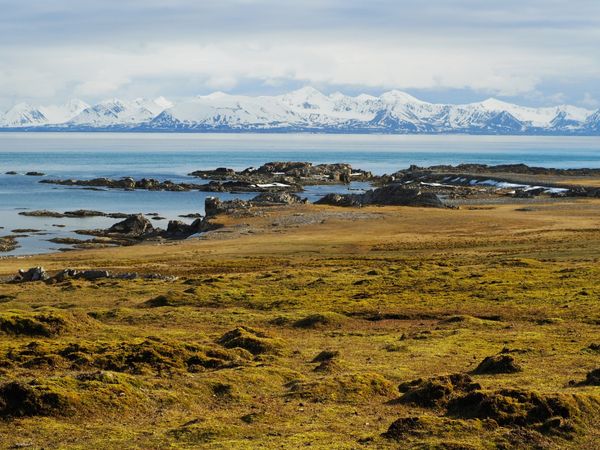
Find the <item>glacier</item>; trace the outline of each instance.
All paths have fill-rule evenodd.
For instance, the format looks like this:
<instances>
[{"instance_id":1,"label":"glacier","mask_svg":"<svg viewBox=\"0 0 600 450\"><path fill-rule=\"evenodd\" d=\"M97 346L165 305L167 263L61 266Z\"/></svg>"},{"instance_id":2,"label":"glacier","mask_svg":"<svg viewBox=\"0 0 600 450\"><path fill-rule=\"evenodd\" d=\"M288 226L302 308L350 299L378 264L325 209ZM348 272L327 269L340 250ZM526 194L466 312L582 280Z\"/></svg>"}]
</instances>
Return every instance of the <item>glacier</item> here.
<instances>
[{"instance_id":1,"label":"glacier","mask_svg":"<svg viewBox=\"0 0 600 450\"><path fill-rule=\"evenodd\" d=\"M282 95L268 96L254 96L232 95L221 92L189 98L175 104L166 98L123 100L115 98L91 105L75 98L60 106L32 106L26 103L19 103L0 115L0 131L137 131L160 132L264 132L268 133L301 132L328 133L450 134L555 135L600 135L600 110L590 110L570 105L534 108L509 103L492 98L480 102L465 104L442 104L425 102L402 91L392 90L377 97L365 94L350 96L337 92L327 95L311 87L305 87Z\"/></svg>"}]
</instances>

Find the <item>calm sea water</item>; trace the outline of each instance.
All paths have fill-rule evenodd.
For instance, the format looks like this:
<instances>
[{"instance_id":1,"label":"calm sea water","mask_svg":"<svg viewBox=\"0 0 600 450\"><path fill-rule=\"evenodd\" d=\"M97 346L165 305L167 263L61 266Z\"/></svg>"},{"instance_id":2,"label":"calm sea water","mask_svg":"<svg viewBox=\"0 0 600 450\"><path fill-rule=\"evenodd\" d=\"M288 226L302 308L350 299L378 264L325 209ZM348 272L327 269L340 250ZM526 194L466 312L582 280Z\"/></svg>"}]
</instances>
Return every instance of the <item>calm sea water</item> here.
<instances>
[{"instance_id":1,"label":"calm sea water","mask_svg":"<svg viewBox=\"0 0 600 450\"><path fill-rule=\"evenodd\" d=\"M45 233L20 238L21 247L7 255L21 255L48 252L65 246L49 243L47 239L57 236L75 236L73 230L106 227L114 223L115 219L99 218L71 219L36 218L20 216L18 212L27 209L45 209L63 212L76 209L93 209L107 212L156 213L168 219L176 219L178 215L203 211L204 199L209 194L196 192L94 191L39 183L40 178L21 175L4 175L8 171L16 171L22 174L28 171L43 171L47 178L144 177L182 181L198 181L185 175L193 170L226 167L241 169L276 160L309 161L316 163L346 162L378 174L390 173L413 164L421 165L471 163L499 164L516 163L559 168L600 167L600 137L389 136L385 135L237 134L129 134L107 133L0 133L0 228L0 235L11 234L11 230L19 228L41 229ZM330 187L311 187L304 195L313 201L328 192L347 190L344 186ZM166 220L154 222L158 226L166 227ZM231 194L218 194L223 199L232 198ZM235 196L250 199L252 193ZM365 185L352 185L353 190Z\"/></svg>"}]
</instances>

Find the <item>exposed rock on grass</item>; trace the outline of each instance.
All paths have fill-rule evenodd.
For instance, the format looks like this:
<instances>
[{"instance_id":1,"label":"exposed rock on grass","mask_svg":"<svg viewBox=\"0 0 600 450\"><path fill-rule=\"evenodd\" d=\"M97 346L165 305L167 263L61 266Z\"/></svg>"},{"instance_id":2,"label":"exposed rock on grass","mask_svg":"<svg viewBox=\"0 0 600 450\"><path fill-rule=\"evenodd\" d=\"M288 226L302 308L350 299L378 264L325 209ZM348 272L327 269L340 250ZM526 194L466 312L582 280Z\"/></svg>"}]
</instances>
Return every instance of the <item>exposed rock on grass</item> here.
<instances>
[{"instance_id":1,"label":"exposed rock on grass","mask_svg":"<svg viewBox=\"0 0 600 450\"><path fill-rule=\"evenodd\" d=\"M254 355L269 353L278 353L282 346L281 340L270 337L265 333L246 326L241 326L226 333L216 341L227 349L240 348L246 350Z\"/></svg>"},{"instance_id":2,"label":"exposed rock on grass","mask_svg":"<svg viewBox=\"0 0 600 450\"><path fill-rule=\"evenodd\" d=\"M474 369L473 374L501 374L514 373L522 371L521 367L515 360L513 356L504 354L499 354L501 355L488 356Z\"/></svg>"},{"instance_id":3,"label":"exposed rock on grass","mask_svg":"<svg viewBox=\"0 0 600 450\"><path fill-rule=\"evenodd\" d=\"M450 400L455 395L474 391L481 388L479 384L474 382L469 375L458 373L454 374L434 377L429 379L418 379L400 384L399 389L403 394L400 398L400 402L426 407L444 407Z\"/></svg>"},{"instance_id":4,"label":"exposed rock on grass","mask_svg":"<svg viewBox=\"0 0 600 450\"><path fill-rule=\"evenodd\" d=\"M19 269L17 276L14 279L14 281L25 282L42 281L46 281L49 277L44 268L39 266L37 267L33 267L27 270Z\"/></svg>"},{"instance_id":5,"label":"exposed rock on grass","mask_svg":"<svg viewBox=\"0 0 600 450\"><path fill-rule=\"evenodd\" d=\"M139 274L134 272L116 273L112 273L106 270L96 269L88 270L64 269L52 275L48 274L43 267L34 267L27 270L19 270L19 273L11 280L16 283L38 281L43 281L50 284L63 282L72 279L77 279L89 281L94 281L105 278L125 280L142 279L172 281L177 280L178 277L158 274Z\"/></svg>"},{"instance_id":6,"label":"exposed rock on grass","mask_svg":"<svg viewBox=\"0 0 600 450\"><path fill-rule=\"evenodd\" d=\"M51 389L36 385L32 383L27 384L17 381L11 381L0 386L0 417L8 418L30 416L49 416L69 414L72 410L72 405L67 397L51 390Z\"/></svg>"}]
</instances>

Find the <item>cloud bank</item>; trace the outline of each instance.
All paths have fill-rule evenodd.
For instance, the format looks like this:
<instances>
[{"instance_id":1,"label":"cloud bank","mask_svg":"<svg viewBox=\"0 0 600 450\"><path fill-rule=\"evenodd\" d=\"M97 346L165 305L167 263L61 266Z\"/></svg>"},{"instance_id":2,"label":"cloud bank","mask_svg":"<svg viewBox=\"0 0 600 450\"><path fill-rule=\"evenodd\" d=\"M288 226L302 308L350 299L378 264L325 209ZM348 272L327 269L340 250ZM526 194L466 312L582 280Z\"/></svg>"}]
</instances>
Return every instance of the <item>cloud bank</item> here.
<instances>
[{"instance_id":1,"label":"cloud bank","mask_svg":"<svg viewBox=\"0 0 600 450\"><path fill-rule=\"evenodd\" d=\"M90 101L116 96L132 98L141 95L163 95L176 99L220 90L245 94L273 94L310 84L326 92L377 93L390 89L403 89L434 101L471 101L492 95L534 105L568 102L590 107L600 101L600 52L600 2L587 0L562 1L514 0L499 2L429 0L425 2L378 0L305 0L297 3L268 0L173 0L33 1L24 2L0 0L0 106L6 108L16 101L57 102L76 95Z\"/></svg>"}]
</instances>

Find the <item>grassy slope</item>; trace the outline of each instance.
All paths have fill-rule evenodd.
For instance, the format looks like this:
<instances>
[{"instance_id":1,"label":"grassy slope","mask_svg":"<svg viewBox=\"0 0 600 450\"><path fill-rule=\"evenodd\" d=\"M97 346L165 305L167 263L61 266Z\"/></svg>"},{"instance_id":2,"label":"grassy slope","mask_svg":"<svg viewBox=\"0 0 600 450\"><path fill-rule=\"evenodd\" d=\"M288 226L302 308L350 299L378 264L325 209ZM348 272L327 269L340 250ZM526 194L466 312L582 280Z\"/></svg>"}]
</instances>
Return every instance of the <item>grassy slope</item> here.
<instances>
[{"instance_id":1,"label":"grassy slope","mask_svg":"<svg viewBox=\"0 0 600 450\"><path fill-rule=\"evenodd\" d=\"M510 443L511 429L480 422L440 418L440 411L398 404L398 383L415 378L472 370L482 358L512 348L524 372L507 375L482 375L474 378L486 388L514 387L548 393L585 395L576 432L567 440L560 436L540 436L538 444L553 447L593 448L600 438L594 400L600 393L600 388L568 386L569 380L582 380L588 371L599 366L599 354L585 349L592 343L599 343L600 301L600 202L583 201L535 206L535 211L520 211L513 204L478 210L439 210L400 208L365 208L375 219L348 221L334 218L297 228L271 226L283 212L252 219L223 219L230 224L253 223L255 234L169 245L96 250L0 261L0 274L14 273L18 267L42 265L48 269L99 267L117 271L157 272L181 276L178 281L72 281L50 286L39 283L0 286L0 315L30 317L43 313L64 319L63 330L49 337L0 333L0 380L35 380L68 401L49 415L0 420L0 448L24 442L47 448L199 448L294 448L310 444L317 448L398 447L398 443L379 437L397 417L421 415L431 418L428 432L408 434L403 447L454 443L460 448L495 448L496 443ZM273 337L274 349L256 357L242 353L234 367L191 368L179 356L186 344L219 351L218 337L243 324ZM89 381L78 380L81 374L93 374L108 359L124 358L122 343L144 343L147 352ZM331 371L317 372L311 360L323 349L339 350L340 355ZM60 355L71 342L82 346L82 361L75 364ZM144 302L163 294L171 306L150 307ZM303 214L327 214L330 209L306 206ZM311 327L297 327L296 321L312 315Z\"/></svg>"}]
</instances>

